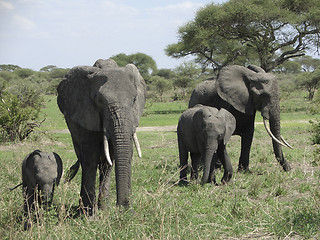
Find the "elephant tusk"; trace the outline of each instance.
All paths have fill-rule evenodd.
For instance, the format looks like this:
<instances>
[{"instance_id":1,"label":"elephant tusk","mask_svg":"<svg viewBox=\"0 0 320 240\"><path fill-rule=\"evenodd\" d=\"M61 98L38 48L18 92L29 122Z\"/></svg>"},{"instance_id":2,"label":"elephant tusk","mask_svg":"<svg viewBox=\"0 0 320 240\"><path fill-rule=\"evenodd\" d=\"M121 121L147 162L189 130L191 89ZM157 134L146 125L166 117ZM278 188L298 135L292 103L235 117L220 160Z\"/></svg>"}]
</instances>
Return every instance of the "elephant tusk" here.
<instances>
[{"instance_id":1,"label":"elephant tusk","mask_svg":"<svg viewBox=\"0 0 320 240\"><path fill-rule=\"evenodd\" d=\"M133 139L138 155L140 159L142 156L142 154L139 141L138 140L137 135L135 132L133 135Z\"/></svg>"},{"instance_id":2,"label":"elephant tusk","mask_svg":"<svg viewBox=\"0 0 320 240\"><path fill-rule=\"evenodd\" d=\"M293 149L293 147L286 141L285 140L281 135L281 139L284 144L291 149Z\"/></svg>"},{"instance_id":3,"label":"elephant tusk","mask_svg":"<svg viewBox=\"0 0 320 240\"><path fill-rule=\"evenodd\" d=\"M286 145L282 142L277 139L272 133L270 129L267 125L266 120L266 118L263 118L263 120L264 126L267 132L273 140L277 142L279 144L285 147L289 147Z\"/></svg>"},{"instance_id":4,"label":"elephant tusk","mask_svg":"<svg viewBox=\"0 0 320 240\"><path fill-rule=\"evenodd\" d=\"M113 165L112 162L110 155L108 140L105 134L104 135L104 142L103 140L104 144L104 150L107 161L111 167Z\"/></svg>"}]
</instances>

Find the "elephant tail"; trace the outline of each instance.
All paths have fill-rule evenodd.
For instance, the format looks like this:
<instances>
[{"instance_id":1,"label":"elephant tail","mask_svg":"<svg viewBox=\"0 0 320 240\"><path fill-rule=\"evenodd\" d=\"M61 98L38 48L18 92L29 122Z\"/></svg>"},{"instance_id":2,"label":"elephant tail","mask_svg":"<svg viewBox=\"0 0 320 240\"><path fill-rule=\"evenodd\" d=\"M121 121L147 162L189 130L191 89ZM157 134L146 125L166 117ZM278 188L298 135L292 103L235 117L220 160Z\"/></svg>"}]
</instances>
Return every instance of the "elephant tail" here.
<instances>
[{"instance_id":1,"label":"elephant tail","mask_svg":"<svg viewBox=\"0 0 320 240\"><path fill-rule=\"evenodd\" d=\"M14 187L9 189L10 191L10 192L14 190L20 186L24 184L22 183L19 184Z\"/></svg>"},{"instance_id":2,"label":"elephant tail","mask_svg":"<svg viewBox=\"0 0 320 240\"><path fill-rule=\"evenodd\" d=\"M72 182L70 181L74 178L78 171L79 170L80 162L78 159L77 161L74 165L73 164L67 172L66 175L65 179L65 183L70 182Z\"/></svg>"}]
</instances>

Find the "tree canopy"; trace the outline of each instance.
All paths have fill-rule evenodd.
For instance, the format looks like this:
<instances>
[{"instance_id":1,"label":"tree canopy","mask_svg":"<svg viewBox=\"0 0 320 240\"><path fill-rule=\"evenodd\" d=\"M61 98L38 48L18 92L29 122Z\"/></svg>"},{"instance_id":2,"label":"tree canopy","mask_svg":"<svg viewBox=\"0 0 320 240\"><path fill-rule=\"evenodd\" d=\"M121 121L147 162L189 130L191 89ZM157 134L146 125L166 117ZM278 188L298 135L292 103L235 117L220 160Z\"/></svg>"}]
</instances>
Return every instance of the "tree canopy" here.
<instances>
[{"instance_id":1,"label":"tree canopy","mask_svg":"<svg viewBox=\"0 0 320 240\"><path fill-rule=\"evenodd\" d=\"M306 51L318 51L320 43L320 0L231 0L221 5L212 3L199 10L196 14L195 19L180 27L178 33L179 38L178 42L170 45L165 49L167 55L176 58L180 58L188 55L192 55L196 56L196 60L204 66L211 66L215 69L220 69L224 66L233 63L243 64L247 62L258 64L266 71L270 71L291 58L298 57L304 55Z\"/></svg>"},{"instance_id":2,"label":"tree canopy","mask_svg":"<svg viewBox=\"0 0 320 240\"><path fill-rule=\"evenodd\" d=\"M143 53L138 53L129 55L123 54L125 53L121 53L110 57L115 61L116 61L119 66L124 66L130 63L134 64L139 70L143 78L147 81L148 81L150 77L153 72L157 71L157 67L156 63L152 57Z\"/></svg>"}]
</instances>

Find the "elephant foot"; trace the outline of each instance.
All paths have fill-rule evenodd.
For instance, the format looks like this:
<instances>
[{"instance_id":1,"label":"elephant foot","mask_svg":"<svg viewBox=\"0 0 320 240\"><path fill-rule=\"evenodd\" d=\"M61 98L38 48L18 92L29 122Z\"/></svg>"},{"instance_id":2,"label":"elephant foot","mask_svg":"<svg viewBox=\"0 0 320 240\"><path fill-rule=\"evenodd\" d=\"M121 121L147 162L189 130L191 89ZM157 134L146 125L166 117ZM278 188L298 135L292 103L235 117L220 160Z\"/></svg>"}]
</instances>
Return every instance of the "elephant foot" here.
<instances>
[{"instance_id":1,"label":"elephant foot","mask_svg":"<svg viewBox=\"0 0 320 240\"><path fill-rule=\"evenodd\" d=\"M107 209L108 205L108 201L106 200L102 201L99 201L98 204L98 209L105 210Z\"/></svg>"},{"instance_id":2,"label":"elephant foot","mask_svg":"<svg viewBox=\"0 0 320 240\"><path fill-rule=\"evenodd\" d=\"M252 172L249 168L249 166L240 166L239 164L238 168L238 172L241 173L243 173L248 174L246 173L252 174Z\"/></svg>"},{"instance_id":3,"label":"elephant foot","mask_svg":"<svg viewBox=\"0 0 320 240\"><path fill-rule=\"evenodd\" d=\"M187 179L186 175L180 175L179 186L184 186L189 184L188 180Z\"/></svg>"},{"instance_id":4,"label":"elephant foot","mask_svg":"<svg viewBox=\"0 0 320 240\"><path fill-rule=\"evenodd\" d=\"M24 231L29 230L31 228L32 224L32 223L31 219L29 219L25 221L24 224Z\"/></svg>"},{"instance_id":5,"label":"elephant foot","mask_svg":"<svg viewBox=\"0 0 320 240\"><path fill-rule=\"evenodd\" d=\"M120 206L119 204L118 209L119 213L122 215L124 214L130 216L132 219L132 217L136 217L137 215L136 211L132 208L134 207L129 206L131 207L127 206Z\"/></svg>"},{"instance_id":6,"label":"elephant foot","mask_svg":"<svg viewBox=\"0 0 320 240\"><path fill-rule=\"evenodd\" d=\"M84 205L82 201L80 199L79 204L79 215L83 214L89 216L89 217L94 215L95 209L94 211L94 206L90 205L88 206Z\"/></svg>"},{"instance_id":7,"label":"elephant foot","mask_svg":"<svg viewBox=\"0 0 320 240\"><path fill-rule=\"evenodd\" d=\"M226 184L227 183L231 180L232 176L232 173L225 173L222 178L221 180L222 184Z\"/></svg>"}]
</instances>

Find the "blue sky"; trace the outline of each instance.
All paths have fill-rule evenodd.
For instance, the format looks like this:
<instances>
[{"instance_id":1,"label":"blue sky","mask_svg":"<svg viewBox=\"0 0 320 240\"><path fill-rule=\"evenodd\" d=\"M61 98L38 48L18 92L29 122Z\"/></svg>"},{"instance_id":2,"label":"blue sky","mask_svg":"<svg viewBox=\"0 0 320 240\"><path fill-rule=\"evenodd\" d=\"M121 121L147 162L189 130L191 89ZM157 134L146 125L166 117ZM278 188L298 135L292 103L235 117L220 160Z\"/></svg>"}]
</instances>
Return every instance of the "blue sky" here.
<instances>
[{"instance_id":1,"label":"blue sky","mask_svg":"<svg viewBox=\"0 0 320 240\"><path fill-rule=\"evenodd\" d=\"M209 3L222 3L227 0L90 0L0 0L0 64L15 64L19 66L36 70L48 65L53 65L64 68L70 68L77 65L92 65L98 58L106 58L119 53L131 54L141 52L150 55L157 62L158 68L173 68L189 59L176 60L165 55L164 50L168 44L177 42L177 31L180 26L193 19L197 10Z\"/></svg>"}]
</instances>

